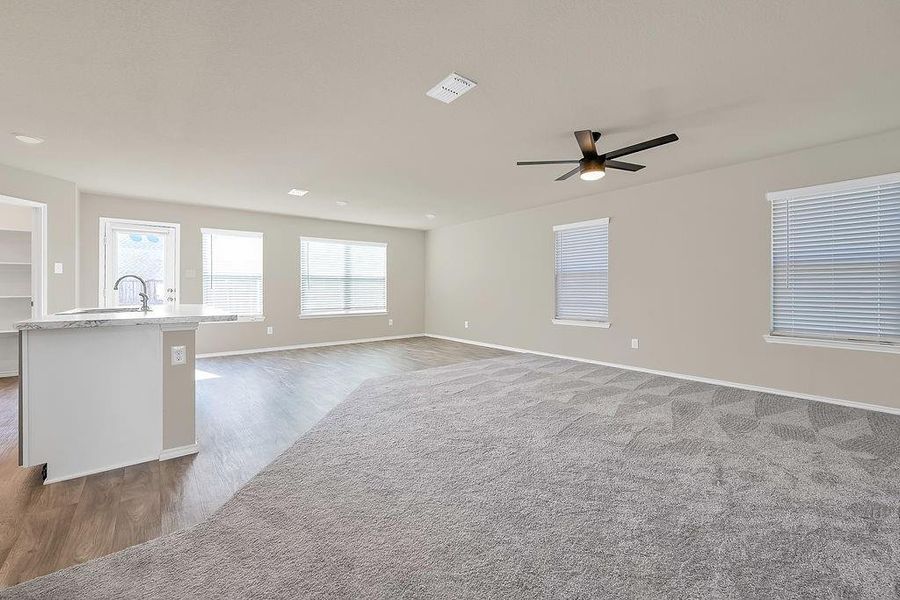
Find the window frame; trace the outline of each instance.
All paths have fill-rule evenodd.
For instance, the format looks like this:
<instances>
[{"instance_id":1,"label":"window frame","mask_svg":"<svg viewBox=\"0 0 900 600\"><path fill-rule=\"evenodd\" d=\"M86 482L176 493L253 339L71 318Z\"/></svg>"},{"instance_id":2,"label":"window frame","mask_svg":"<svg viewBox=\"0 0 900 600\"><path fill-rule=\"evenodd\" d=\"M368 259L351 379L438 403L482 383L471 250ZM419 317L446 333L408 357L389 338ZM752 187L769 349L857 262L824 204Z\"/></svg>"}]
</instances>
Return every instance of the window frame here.
<instances>
[{"instance_id":1,"label":"window frame","mask_svg":"<svg viewBox=\"0 0 900 600\"><path fill-rule=\"evenodd\" d=\"M143 230L147 233L171 233L172 269L172 306L179 306L181 302L181 227L181 223L154 221L139 219L132 219L121 217L108 217L100 216L99 221L98 249L99 253L98 292L98 308L110 307L111 303L106 292L108 284L112 283L109 279L109 262L107 242L107 238L117 225L125 229Z\"/></svg>"},{"instance_id":2,"label":"window frame","mask_svg":"<svg viewBox=\"0 0 900 600\"><path fill-rule=\"evenodd\" d=\"M252 237L260 239L261 243L261 268L260 272L261 282L261 299L260 303L261 313L249 315L245 314L238 314L236 321L214 321L209 324L230 324L244 322L260 322L265 320L265 236L264 232L260 232L219 228L200 227L201 239L201 258L200 263L201 303L203 303L203 293L205 292L204 275L203 244L203 237L207 234L220 234L234 236Z\"/></svg>"},{"instance_id":3,"label":"window frame","mask_svg":"<svg viewBox=\"0 0 900 600\"><path fill-rule=\"evenodd\" d=\"M298 256L298 318L303 320L312 319L377 316L383 316L389 314L389 261L388 242L381 242L361 240L353 240L299 235ZM381 311L348 312L344 311L338 311L325 313L307 314L302 313L302 296L303 292L302 267L303 253L302 246L304 241L320 242L366 246L374 246L383 247L385 251L385 268L384 277L385 299L385 309Z\"/></svg>"},{"instance_id":4,"label":"window frame","mask_svg":"<svg viewBox=\"0 0 900 600\"><path fill-rule=\"evenodd\" d=\"M609 315L609 277L610 273L609 256L609 231L610 217L593 219L557 225L552 226L554 247L553 252L553 317L550 323L558 325L599 328L609 329L611 322ZM605 321L600 321L559 318L557 302L557 273L556 264L557 258L555 245L556 241L556 232L571 229L576 229L595 226L606 225L607 229L607 262L606 266L607 274L607 317Z\"/></svg>"},{"instance_id":5,"label":"window frame","mask_svg":"<svg viewBox=\"0 0 900 600\"><path fill-rule=\"evenodd\" d=\"M774 202L818 194L836 194L876 185L900 183L900 172L883 175L845 180L766 193L766 199L769 205L769 319L768 332L761 337L768 343L839 349L894 353L900 353L900 342L831 338L813 335L791 334L779 333L775 331L775 317L774 236Z\"/></svg>"}]
</instances>

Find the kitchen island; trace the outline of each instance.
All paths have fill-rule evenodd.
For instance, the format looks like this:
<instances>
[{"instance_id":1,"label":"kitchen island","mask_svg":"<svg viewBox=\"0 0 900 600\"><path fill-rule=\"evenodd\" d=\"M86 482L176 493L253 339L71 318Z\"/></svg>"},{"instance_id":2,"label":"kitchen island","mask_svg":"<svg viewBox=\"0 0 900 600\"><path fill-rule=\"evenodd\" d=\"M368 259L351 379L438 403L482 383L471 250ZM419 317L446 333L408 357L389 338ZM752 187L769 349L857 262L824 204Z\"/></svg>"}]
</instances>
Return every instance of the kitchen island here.
<instances>
[{"instance_id":1,"label":"kitchen island","mask_svg":"<svg viewBox=\"0 0 900 600\"><path fill-rule=\"evenodd\" d=\"M18 323L20 364L19 424L19 460L21 466L46 465L45 484L153 460L163 460L196 452L194 362L195 334L200 322L233 321L238 317L204 305L155 305L149 313L134 309L79 309Z\"/></svg>"}]
</instances>

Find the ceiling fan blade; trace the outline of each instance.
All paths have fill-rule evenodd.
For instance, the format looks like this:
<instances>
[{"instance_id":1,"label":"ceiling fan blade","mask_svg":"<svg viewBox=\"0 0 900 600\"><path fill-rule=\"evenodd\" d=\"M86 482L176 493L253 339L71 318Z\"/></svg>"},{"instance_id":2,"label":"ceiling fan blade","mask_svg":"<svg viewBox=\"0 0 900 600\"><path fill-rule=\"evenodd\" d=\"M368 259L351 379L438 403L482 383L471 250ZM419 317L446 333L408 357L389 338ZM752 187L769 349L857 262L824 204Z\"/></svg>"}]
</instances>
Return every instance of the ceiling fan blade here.
<instances>
[{"instance_id":1,"label":"ceiling fan blade","mask_svg":"<svg viewBox=\"0 0 900 600\"><path fill-rule=\"evenodd\" d=\"M611 160L606 160L604 164L606 168L616 169L634 172L645 168L645 165L641 165L637 164L619 161Z\"/></svg>"},{"instance_id":2,"label":"ceiling fan blade","mask_svg":"<svg viewBox=\"0 0 900 600\"><path fill-rule=\"evenodd\" d=\"M579 172L581 169L581 164L570 171L558 177L555 181L562 181L567 179Z\"/></svg>"},{"instance_id":3,"label":"ceiling fan blade","mask_svg":"<svg viewBox=\"0 0 900 600\"><path fill-rule=\"evenodd\" d=\"M572 160L567 160L545 161L522 161L516 162L517 166L537 165L558 164L573 164L581 161L578 159L574 159Z\"/></svg>"},{"instance_id":4,"label":"ceiling fan blade","mask_svg":"<svg viewBox=\"0 0 900 600\"><path fill-rule=\"evenodd\" d=\"M652 148L679 140L677 135L673 133L668 135L657 138L619 149L608 152L600 156L608 159L612 159Z\"/></svg>"},{"instance_id":5,"label":"ceiling fan blade","mask_svg":"<svg viewBox=\"0 0 900 600\"><path fill-rule=\"evenodd\" d=\"M574 132L577 141L582 153L586 157L596 156L596 147L593 132L589 130L582 130Z\"/></svg>"}]
</instances>

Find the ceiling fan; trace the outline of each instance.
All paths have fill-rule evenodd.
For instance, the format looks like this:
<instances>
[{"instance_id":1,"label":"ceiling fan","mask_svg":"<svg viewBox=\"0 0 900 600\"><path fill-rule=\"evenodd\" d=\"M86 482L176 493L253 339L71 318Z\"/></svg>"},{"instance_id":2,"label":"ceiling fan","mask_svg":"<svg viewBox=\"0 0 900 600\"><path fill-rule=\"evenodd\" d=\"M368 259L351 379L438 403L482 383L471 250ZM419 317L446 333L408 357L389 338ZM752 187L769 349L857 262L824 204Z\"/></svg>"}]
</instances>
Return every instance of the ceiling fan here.
<instances>
[{"instance_id":1,"label":"ceiling fan","mask_svg":"<svg viewBox=\"0 0 900 600\"><path fill-rule=\"evenodd\" d=\"M517 166L579 163L575 168L557 178L556 181L566 180L578 172L582 180L593 181L601 179L604 175L607 168L616 169L635 172L645 167L642 165L613 160L620 157L673 142L679 139L675 133L671 134L601 154L597 154L596 144L602 133L587 130L573 132L583 155L582 159L546 161L523 161L517 162Z\"/></svg>"}]
</instances>

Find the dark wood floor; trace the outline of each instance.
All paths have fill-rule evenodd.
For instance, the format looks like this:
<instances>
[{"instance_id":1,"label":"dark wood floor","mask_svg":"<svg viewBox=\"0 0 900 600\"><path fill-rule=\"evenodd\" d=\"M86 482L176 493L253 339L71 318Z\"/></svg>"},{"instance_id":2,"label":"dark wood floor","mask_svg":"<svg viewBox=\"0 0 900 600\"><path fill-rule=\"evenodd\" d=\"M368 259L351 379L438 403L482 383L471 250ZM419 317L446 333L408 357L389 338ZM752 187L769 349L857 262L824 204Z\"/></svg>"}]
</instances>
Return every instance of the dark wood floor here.
<instances>
[{"instance_id":1,"label":"dark wood floor","mask_svg":"<svg viewBox=\"0 0 900 600\"><path fill-rule=\"evenodd\" d=\"M428 338L410 339L198 360L197 403L197 429L200 454L162 462L151 462L46 486L42 485L39 467L25 469L17 467L17 379L0 377L0 587L5 587L190 526L210 515L266 464L276 457L367 378L507 354L502 351Z\"/></svg>"}]
</instances>

